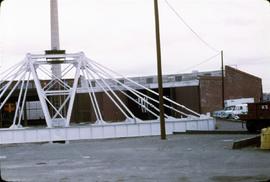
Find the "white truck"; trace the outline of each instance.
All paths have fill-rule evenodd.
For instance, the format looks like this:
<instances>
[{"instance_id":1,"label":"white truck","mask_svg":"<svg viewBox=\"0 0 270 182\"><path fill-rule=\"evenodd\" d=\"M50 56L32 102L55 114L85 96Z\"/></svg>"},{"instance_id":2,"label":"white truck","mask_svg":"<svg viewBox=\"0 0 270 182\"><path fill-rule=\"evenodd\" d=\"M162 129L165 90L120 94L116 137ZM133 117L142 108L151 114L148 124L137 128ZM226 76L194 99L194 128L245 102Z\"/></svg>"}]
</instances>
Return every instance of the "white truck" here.
<instances>
[{"instance_id":1,"label":"white truck","mask_svg":"<svg viewBox=\"0 0 270 182\"><path fill-rule=\"evenodd\" d=\"M254 98L241 98L237 99L229 99L224 101L224 103L225 107L234 106L241 104L245 104L252 103L256 102L254 100Z\"/></svg>"},{"instance_id":2,"label":"white truck","mask_svg":"<svg viewBox=\"0 0 270 182\"><path fill-rule=\"evenodd\" d=\"M239 119L239 115L242 114L247 114L248 109L247 108L247 104L237 104L237 105L225 107L225 108L222 113L221 112L220 118L233 119Z\"/></svg>"},{"instance_id":3,"label":"white truck","mask_svg":"<svg viewBox=\"0 0 270 182\"><path fill-rule=\"evenodd\" d=\"M254 103L254 98L240 98L242 99L237 99L225 100L225 108L222 110L217 111L213 112L213 117L228 119L239 119L239 115L242 114L247 114L248 109L247 107L247 103Z\"/></svg>"}]
</instances>

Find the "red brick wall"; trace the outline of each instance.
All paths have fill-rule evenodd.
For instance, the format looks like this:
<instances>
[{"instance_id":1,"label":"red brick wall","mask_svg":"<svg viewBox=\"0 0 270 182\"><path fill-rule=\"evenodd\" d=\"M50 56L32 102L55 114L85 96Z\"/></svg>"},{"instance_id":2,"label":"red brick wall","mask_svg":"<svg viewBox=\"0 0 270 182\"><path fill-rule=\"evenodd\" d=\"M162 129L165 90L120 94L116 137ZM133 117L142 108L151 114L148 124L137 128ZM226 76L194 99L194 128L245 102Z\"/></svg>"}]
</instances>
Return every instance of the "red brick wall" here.
<instances>
[{"instance_id":1,"label":"red brick wall","mask_svg":"<svg viewBox=\"0 0 270 182\"><path fill-rule=\"evenodd\" d=\"M105 93L102 93L102 97L101 110L103 117L104 120L107 121L121 121L125 120L125 116L122 113L118 108ZM125 100L127 99L124 95L119 92L116 92L116 93L123 103L126 104L127 101Z\"/></svg>"},{"instance_id":2,"label":"red brick wall","mask_svg":"<svg viewBox=\"0 0 270 182\"><path fill-rule=\"evenodd\" d=\"M241 71L228 66L226 66L225 69L224 90L225 100L230 99L246 98L250 98L250 97L254 98L256 102L260 101L262 94L262 80L257 77ZM222 86L221 77L217 77L204 76L200 78L201 113L212 112L222 108Z\"/></svg>"},{"instance_id":3,"label":"red brick wall","mask_svg":"<svg viewBox=\"0 0 270 182\"><path fill-rule=\"evenodd\" d=\"M190 86L186 87L183 87L173 88L175 91L175 95L171 97L172 99L181 104L187 107L188 108L194 110L192 111L200 112L199 93L199 87L197 86ZM186 111L184 110L183 110L184 112Z\"/></svg>"},{"instance_id":4,"label":"red brick wall","mask_svg":"<svg viewBox=\"0 0 270 182\"><path fill-rule=\"evenodd\" d=\"M222 108L222 84L221 77L211 77L205 76L200 78L200 95L201 109L201 113L205 113L214 111Z\"/></svg>"},{"instance_id":5,"label":"red brick wall","mask_svg":"<svg viewBox=\"0 0 270 182\"><path fill-rule=\"evenodd\" d=\"M228 66L225 67L226 73L225 80L225 99L245 98L252 97L255 99L255 102L259 102L262 96L262 80L259 78L241 71Z\"/></svg>"},{"instance_id":6,"label":"red brick wall","mask_svg":"<svg viewBox=\"0 0 270 182\"><path fill-rule=\"evenodd\" d=\"M92 106L90 103L89 93L85 93L83 94L76 94L75 100L74 103L72 112L71 121L80 122L87 122L91 121L92 122L96 120Z\"/></svg>"},{"instance_id":7,"label":"red brick wall","mask_svg":"<svg viewBox=\"0 0 270 182\"><path fill-rule=\"evenodd\" d=\"M78 94L76 95L73 108L71 121L80 122L87 122L91 121L92 122L96 121L96 118L92 104L88 93L83 93L85 94ZM96 96L102 116L103 116L103 120L108 121L121 121L126 120L124 116L107 95L103 92L98 92L100 93L96 93ZM115 92L120 98L125 104L127 99L124 95L118 92Z\"/></svg>"},{"instance_id":8,"label":"red brick wall","mask_svg":"<svg viewBox=\"0 0 270 182\"><path fill-rule=\"evenodd\" d=\"M204 76L200 78L200 86L182 87L177 88L165 89L164 94L169 96L178 103L182 104L191 109L201 113L212 112L222 108L222 94L221 77ZM254 97L255 101L259 101L261 97L262 83L261 79L252 75L246 73L230 67L226 66L225 69L226 76L224 81L225 83L225 99L232 99ZM95 121L95 115L92 107L90 103L89 94L77 94L73 110L72 121ZM104 120L111 121L120 121L125 119L124 115L120 111L104 92L102 93L96 93L97 98ZM116 92L123 102L127 104L128 100L125 96L118 92Z\"/></svg>"}]
</instances>

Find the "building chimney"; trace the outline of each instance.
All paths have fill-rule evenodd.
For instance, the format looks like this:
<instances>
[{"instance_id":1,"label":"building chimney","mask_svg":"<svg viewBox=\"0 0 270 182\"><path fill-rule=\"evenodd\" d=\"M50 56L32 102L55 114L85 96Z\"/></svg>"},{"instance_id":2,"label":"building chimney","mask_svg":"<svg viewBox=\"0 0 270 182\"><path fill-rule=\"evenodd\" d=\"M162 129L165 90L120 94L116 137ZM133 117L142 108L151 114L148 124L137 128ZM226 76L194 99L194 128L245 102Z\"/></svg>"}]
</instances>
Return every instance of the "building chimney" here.
<instances>
[{"instance_id":1,"label":"building chimney","mask_svg":"<svg viewBox=\"0 0 270 182\"><path fill-rule=\"evenodd\" d=\"M50 0L50 7L51 25L51 50L60 50L59 32L58 15L58 4L57 0ZM56 77L60 79L61 77L61 64L52 64L51 71L52 69L52 74L56 76Z\"/></svg>"}]
</instances>

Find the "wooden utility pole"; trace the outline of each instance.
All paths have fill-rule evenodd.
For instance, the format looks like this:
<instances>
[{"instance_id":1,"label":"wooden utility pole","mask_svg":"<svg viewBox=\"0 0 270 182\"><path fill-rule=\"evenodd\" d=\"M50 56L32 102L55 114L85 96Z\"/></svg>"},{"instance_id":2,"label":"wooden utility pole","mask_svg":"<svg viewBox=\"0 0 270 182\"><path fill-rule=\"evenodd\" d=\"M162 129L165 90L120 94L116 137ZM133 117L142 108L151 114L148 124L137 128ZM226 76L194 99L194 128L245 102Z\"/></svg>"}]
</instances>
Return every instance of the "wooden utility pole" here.
<instances>
[{"instance_id":1,"label":"wooden utility pole","mask_svg":"<svg viewBox=\"0 0 270 182\"><path fill-rule=\"evenodd\" d=\"M224 88L225 90L224 83L224 72L223 57L223 49L221 52L221 65L222 79L222 106L224 109L225 105L224 101L225 99L225 95L224 92L225 94Z\"/></svg>"},{"instance_id":2,"label":"wooden utility pole","mask_svg":"<svg viewBox=\"0 0 270 182\"><path fill-rule=\"evenodd\" d=\"M1 168L0 169L0 180L1 182L5 182L7 181L3 179L1 173ZM0 113L1 115L0 117L1 117L0 120L1 118L1 127L2 127L2 112ZM4 0L0 0L0 9L1 9L1 4L3 1ZM0 165L1 166L1 163ZM0 10L0 11L1 11L1 10Z\"/></svg>"},{"instance_id":3,"label":"wooden utility pole","mask_svg":"<svg viewBox=\"0 0 270 182\"><path fill-rule=\"evenodd\" d=\"M0 128L2 128L2 123L3 125L2 120L2 111L0 111ZM0 13L1 11L1 3L5 0L0 0ZM1 177L1 170L0 173L0 182L2 178ZM0 104L1 102L1 97L0 99ZM0 59L0 61L1 61L1 60Z\"/></svg>"},{"instance_id":4,"label":"wooden utility pole","mask_svg":"<svg viewBox=\"0 0 270 182\"><path fill-rule=\"evenodd\" d=\"M155 18L156 39L156 43L157 61L158 79L159 100L160 119L160 125L161 139L164 140L166 139L165 118L164 120L164 106L163 93L162 76L162 72L161 55L160 38L159 19L158 0L154 0Z\"/></svg>"}]
</instances>

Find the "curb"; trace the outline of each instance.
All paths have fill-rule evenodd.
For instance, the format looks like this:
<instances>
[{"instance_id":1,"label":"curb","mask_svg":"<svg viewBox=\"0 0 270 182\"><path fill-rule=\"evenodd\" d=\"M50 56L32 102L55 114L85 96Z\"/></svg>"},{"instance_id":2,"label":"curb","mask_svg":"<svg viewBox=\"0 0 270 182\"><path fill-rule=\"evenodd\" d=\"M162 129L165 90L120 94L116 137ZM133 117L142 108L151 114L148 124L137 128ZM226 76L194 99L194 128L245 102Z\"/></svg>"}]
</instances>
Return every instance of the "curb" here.
<instances>
[{"instance_id":1,"label":"curb","mask_svg":"<svg viewBox=\"0 0 270 182\"><path fill-rule=\"evenodd\" d=\"M173 134L250 134L250 135L252 134L247 131L239 130L231 131L233 130L218 130L210 131L204 130L206 131L202 130L204 131L200 130L188 130L185 132L173 132Z\"/></svg>"},{"instance_id":2,"label":"curb","mask_svg":"<svg viewBox=\"0 0 270 182\"><path fill-rule=\"evenodd\" d=\"M261 142L261 140L259 139L261 139L260 135L256 135L258 136L253 137L240 140L234 142L232 148L233 149L239 149L251 146L255 146L259 147Z\"/></svg>"}]
</instances>

